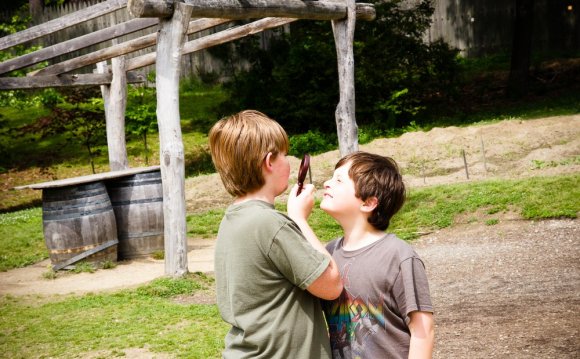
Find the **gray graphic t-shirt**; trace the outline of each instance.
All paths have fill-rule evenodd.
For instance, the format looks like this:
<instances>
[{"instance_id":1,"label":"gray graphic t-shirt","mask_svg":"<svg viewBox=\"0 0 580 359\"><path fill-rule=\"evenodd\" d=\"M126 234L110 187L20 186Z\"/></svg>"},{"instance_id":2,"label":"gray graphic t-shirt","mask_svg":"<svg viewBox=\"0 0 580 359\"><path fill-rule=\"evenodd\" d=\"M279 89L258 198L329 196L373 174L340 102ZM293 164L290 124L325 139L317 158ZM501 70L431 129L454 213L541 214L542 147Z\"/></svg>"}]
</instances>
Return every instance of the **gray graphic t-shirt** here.
<instances>
[{"instance_id":1,"label":"gray graphic t-shirt","mask_svg":"<svg viewBox=\"0 0 580 359\"><path fill-rule=\"evenodd\" d=\"M391 233L380 240L356 251L345 251L342 247L342 238L328 243L327 248L339 266L344 285L344 289L340 297L333 301L325 301L323 305L330 333L332 354L334 359L351 358L408 358L410 335L408 327L409 315L412 311L433 312L424 264L411 246Z\"/></svg>"}]
</instances>

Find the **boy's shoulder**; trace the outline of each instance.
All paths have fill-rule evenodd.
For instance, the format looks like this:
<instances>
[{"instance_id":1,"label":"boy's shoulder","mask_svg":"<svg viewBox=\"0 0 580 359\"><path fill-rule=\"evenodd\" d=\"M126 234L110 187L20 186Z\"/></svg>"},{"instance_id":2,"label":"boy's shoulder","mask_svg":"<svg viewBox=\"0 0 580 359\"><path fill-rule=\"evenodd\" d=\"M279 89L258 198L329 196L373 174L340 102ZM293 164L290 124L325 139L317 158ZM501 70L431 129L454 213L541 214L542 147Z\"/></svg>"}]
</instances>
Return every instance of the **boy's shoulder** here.
<instances>
[{"instance_id":1,"label":"boy's shoulder","mask_svg":"<svg viewBox=\"0 0 580 359\"><path fill-rule=\"evenodd\" d=\"M282 225L292 221L287 216L275 209L275 205L259 200L251 200L237 204L233 204L228 207L225 214L227 216L238 214L239 218L244 218L244 221L248 220L259 225L259 223L277 223Z\"/></svg>"},{"instance_id":2,"label":"boy's shoulder","mask_svg":"<svg viewBox=\"0 0 580 359\"><path fill-rule=\"evenodd\" d=\"M381 239L367 246L354 252L366 252L370 255L388 256L392 258L396 258L399 262L401 262L410 258L415 258L420 259L419 256L411 245L394 234L392 233L388 233ZM339 237L329 242L326 246L326 248L332 256L335 251L340 249L342 245L343 237Z\"/></svg>"}]
</instances>

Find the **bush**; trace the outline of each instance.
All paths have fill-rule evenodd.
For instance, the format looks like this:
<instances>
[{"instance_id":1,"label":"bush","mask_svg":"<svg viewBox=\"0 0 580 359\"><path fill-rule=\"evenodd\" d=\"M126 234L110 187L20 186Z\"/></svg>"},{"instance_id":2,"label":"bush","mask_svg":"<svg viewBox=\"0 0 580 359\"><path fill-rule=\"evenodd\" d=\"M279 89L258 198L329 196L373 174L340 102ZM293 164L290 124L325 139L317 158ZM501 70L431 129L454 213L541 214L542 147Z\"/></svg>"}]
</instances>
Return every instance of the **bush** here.
<instances>
[{"instance_id":1,"label":"bush","mask_svg":"<svg viewBox=\"0 0 580 359\"><path fill-rule=\"evenodd\" d=\"M457 51L449 48L444 42L428 44L423 41L423 35L430 25L433 6L431 0L423 0L412 6L401 6L402 0L386 2L374 0L377 20L357 23L354 46L357 113L356 117L359 125L372 125L377 128L386 129L405 126L427 110L427 106L430 102L448 99L456 94L458 66ZM236 70L226 87L231 93L231 99L227 104L230 113L249 108L260 110L277 120L290 134L316 130L327 132L335 132L334 112L338 101L338 83L336 52L331 26L327 21L292 22L289 33L275 32L267 49L260 47L260 37L249 37L235 43L235 50L226 53L231 62L232 56L242 56L252 65L248 71Z\"/></svg>"},{"instance_id":2,"label":"bush","mask_svg":"<svg viewBox=\"0 0 580 359\"><path fill-rule=\"evenodd\" d=\"M333 150L337 148L337 139L336 135L323 134L318 131L308 131L307 133L299 135L294 135L289 138L290 146L289 154L296 157L301 158L305 153L316 154Z\"/></svg>"}]
</instances>

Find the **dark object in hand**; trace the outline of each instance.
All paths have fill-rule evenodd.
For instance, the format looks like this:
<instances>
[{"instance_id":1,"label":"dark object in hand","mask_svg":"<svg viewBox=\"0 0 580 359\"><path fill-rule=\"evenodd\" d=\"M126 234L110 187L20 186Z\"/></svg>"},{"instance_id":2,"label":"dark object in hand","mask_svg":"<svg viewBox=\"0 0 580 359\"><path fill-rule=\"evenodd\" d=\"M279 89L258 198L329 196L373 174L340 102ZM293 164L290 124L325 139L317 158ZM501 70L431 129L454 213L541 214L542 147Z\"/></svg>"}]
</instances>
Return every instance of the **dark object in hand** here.
<instances>
[{"instance_id":1,"label":"dark object in hand","mask_svg":"<svg viewBox=\"0 0 580 359\"><path fill-rule=\"evenodd\" d=\"M311 179L310 162L310 156L307 154L305 154L301 162L298 174L298 185L297 196L300 194L303 188L307 173L310 174L310 181L312 181Z\"/></svg>"}]
</instances>

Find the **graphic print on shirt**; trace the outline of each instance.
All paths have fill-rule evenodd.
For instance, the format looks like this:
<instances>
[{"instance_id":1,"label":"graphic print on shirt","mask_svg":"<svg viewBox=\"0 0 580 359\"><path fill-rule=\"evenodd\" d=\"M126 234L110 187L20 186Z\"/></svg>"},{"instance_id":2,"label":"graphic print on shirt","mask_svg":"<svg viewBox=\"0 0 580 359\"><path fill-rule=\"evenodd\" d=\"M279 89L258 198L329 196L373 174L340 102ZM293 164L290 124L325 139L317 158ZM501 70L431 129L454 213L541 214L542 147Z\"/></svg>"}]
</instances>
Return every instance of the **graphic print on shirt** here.
<instances>
[{"instance_id":1,"label":"graphic print on shirt","mask_svg":"<svg viewBox=\"0 0 580 359\"><path fill-rule=\"evenodd\" d=\"M383 299L382 294L377 303L373 303L367 298L351 293L350 286L349 270L354 258L344 266L342 275L344 283L344 289L341 295L337 300L333 302L327 310L327 319L329 327L331 346L334 358L358 358L364 356L365 348L365 343L370 340L378 331L385 327L385 319L383 313Z\"/></svg>"}]
</instances>

